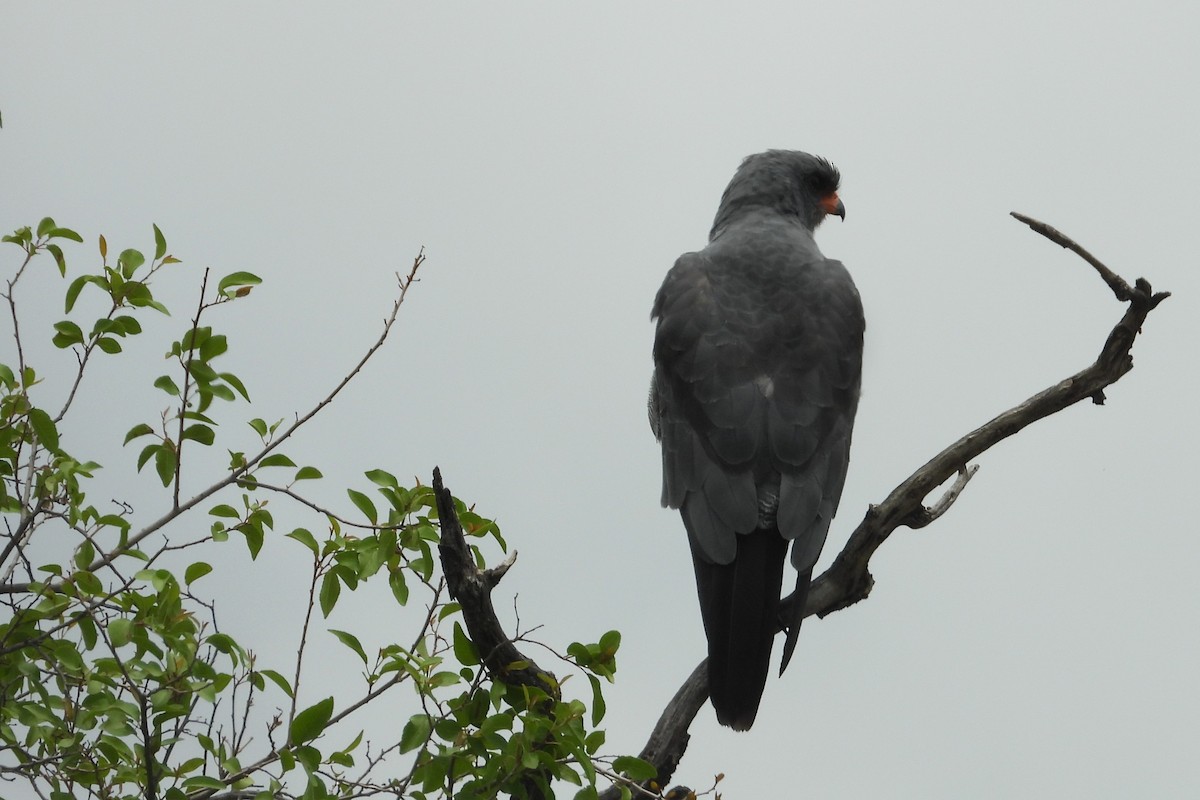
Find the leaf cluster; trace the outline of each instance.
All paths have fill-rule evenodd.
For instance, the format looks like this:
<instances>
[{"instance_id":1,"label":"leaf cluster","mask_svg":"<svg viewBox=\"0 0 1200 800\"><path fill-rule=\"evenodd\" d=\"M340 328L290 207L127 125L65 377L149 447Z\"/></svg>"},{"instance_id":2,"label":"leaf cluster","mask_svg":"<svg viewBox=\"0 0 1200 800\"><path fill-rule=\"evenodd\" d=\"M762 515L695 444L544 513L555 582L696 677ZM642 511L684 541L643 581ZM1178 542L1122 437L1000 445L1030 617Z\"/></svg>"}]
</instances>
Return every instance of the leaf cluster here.
<instances>
[{"instance_id":1,"label":"leaf cluster","mask_svg":"<svg viewBox=\"0 0 1200 800\"><path fill-rule=\"evenodd\" d=\"M187 278L157 225L153 227L153 257L128 247L110 262L108 242L98 237L99 265L67 281L62 293L65 318L47 325L49 342L71 356L65 368L69 389L52 396L28 359L20 293L36 274L38 256L49 254L62 280L69 274L63 242L82 242L82 236L48 218L3 238L23 253L3 284L14 348L0 355L0 599L8 613L0 622L0 780L22 784L53 800L132 797L198 800L235 791L239 797L352 797L379 794L418 797L545 796L549 779L576 784L582 797L595 796L598 779L630 784L647 776L645 762L602 757L604 704L601 683L613 680L620 635L609 631L596 644L572 644L563 659L589 679L591 704L493 680L461 623L461 607L447 596L438 558L441 528L431 488L404 484L383 468L365 471L366 485L345 488L345 509L324 507L310 493L325 477L319 466L298 464L282 449L288 439L334 397L385 339L421 258L407 277L379 342L323 403L290 425L244 411L245 428L220 423L213 404L247 410L251 395L241 377L220 366L232 342L211 320L215 309L247 297L260 279L239 271L211 283L204 271L195 312L166 346L167 372L125 366L129 389L162 402L160 415L134 424L102 458L125 475L152 465L160 487L96 504L88 495L99 462L68 451L74 425L87 424L86 377L110 363L93 355L121 356L130 337L146 335L145 314L170 315L153 291L157 280ZM218 550L232 537L242 540L252 561L269 545L301 548L312 564L308 574L271 575L271 582L293 580L310 586L296 653L259 653L225 629L219 578L229 559ZM377 644L380 626L359 614L318 636L314 630L337 612L340 601L373 581L387 583L394 619L411 625L411 639ZM334 641L358 662L357 699L338 698L308 687L306 663ZM479 568L485 567L484 545L508 549L497 525L457 499L453 504ZM405 725L371 737L357 724L363 708L387 701L408 706ZM187 453L222 443L230 455L224 471L207 472ZM309 517L277 536L277 520Z\"/></svg>"}]
</instances>

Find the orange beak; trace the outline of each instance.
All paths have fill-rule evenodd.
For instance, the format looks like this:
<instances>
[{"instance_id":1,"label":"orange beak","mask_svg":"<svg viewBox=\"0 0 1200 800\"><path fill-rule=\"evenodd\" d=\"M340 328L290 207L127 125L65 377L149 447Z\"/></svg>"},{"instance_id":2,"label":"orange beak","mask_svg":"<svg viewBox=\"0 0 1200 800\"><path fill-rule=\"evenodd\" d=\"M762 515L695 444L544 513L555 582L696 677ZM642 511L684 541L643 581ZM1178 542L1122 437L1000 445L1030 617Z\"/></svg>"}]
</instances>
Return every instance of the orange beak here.
<instances>
[{"instance_id":1,"label":"orange beak","mask_svg":"<svg viewBox=\"0 0 1200 800\"><path fill-rule=\"evenodd\" d=\"M846 213L845 207L835 191L822 199L820 205L827 215L835 215L839 217L844 221Z\"/></svg>"}]
</instances>

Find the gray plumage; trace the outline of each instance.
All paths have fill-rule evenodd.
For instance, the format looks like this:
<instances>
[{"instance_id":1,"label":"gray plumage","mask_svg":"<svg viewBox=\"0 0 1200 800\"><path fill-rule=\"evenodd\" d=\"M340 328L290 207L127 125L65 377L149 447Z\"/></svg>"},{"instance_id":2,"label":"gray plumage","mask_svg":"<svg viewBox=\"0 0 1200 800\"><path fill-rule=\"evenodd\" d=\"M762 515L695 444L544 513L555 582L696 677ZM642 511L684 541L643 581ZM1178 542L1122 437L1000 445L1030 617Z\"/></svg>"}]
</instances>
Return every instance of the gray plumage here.
<instances>
[{"instance_id":1,"label":"gray plumage","mask_svg":"<svg viewBox=\"0 0 1200 800\"><path fill-rule=\"evenodd\" d=\"M723 195L706 248L680 257L658 291L651 318L657 320L649 409L651 426L663 449L663 505L680 510L689 537L709 651L709 679L712 702L721 723L743 731L753 723L768 672L772 639L781 622L787 633L781 670L787 665L798 632L808 585L843 490L860 384L864 322L860 298L843 264L822 256L812 233L828 213L845 214L837 194L839 174L829 162L797 151L769 151L746 158ZM783 566L789 541L798 599L790 619L778 619Z\"/></svg>"}]
</instances>

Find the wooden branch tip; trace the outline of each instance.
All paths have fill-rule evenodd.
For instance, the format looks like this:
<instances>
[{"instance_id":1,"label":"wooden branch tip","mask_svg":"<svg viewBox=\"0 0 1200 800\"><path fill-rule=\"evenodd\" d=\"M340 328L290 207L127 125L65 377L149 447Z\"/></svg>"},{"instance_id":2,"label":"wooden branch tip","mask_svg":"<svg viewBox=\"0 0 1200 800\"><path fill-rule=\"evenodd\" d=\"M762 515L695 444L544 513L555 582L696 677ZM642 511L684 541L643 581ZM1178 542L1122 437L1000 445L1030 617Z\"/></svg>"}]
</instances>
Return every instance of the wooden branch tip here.
<instances>
[{"instance_id":1,"label":"wooden branch tip","mask_svg":"<svg viewBox=\"0 0 1200 800\"><path fill-rule=\"evenodd\" d=\"M1127 282L1071 238L1052 226L1023 214L1014 211L1009 214L1047 239L1077 254L1093 267L1109 287L1119 301L1124 302L1138 301L1137 295ZM1150 284L1146 283L1146 294ZM1139 288L1142 281L1139 278Z\"/></svg>"},{"instance_id":2,"label":"wooden branch tip","mask_svg":"<svg viewBox=\"0 0 1200 800\"><path fill-rule=\"evenodd\" d=\"M517 551L513 550L502 562L494 567L489 568L483 571L483 576L490 588L494 588L514 564L517 558Z\"/></svg>"}]
</instances>

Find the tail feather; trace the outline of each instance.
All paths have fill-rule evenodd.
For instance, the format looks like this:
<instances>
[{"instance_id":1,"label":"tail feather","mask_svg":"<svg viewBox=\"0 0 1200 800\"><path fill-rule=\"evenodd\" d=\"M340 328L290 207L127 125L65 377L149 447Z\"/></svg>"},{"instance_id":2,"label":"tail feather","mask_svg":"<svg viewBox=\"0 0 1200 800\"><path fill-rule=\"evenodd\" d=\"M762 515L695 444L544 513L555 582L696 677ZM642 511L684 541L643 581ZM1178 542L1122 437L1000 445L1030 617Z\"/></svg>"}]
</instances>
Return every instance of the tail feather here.
<instances>
[{"instance_id":1,"label":"tail feather","mask_svg":"<svg viewBox=\"0 0 1200 800\"><path fill-rule=\"evenodd\" d=\"M797 580L792 602L784 612L787 617L782 621L786 632L784 648L779 672L780 676L785 671L793 655L804 614L809 588L811 584L812 567L807 570L797 574Z\"/></svg>"},{"instance_id":2,"label":"tail feather","mask_svg":"<svg viewBox=\"0 0 1200 800\"><path fill-rule=\"evenodd\" d=\"M788 543L772 528L738 536L737 554L732 564L722 565L709 563L694 545L692 551L703 620L708 640L708 669L711 700L719 722L736 730L748 730L754 722L768 674L773 639L777 629L783 571Z\"/></svg>"}]
</instances>

